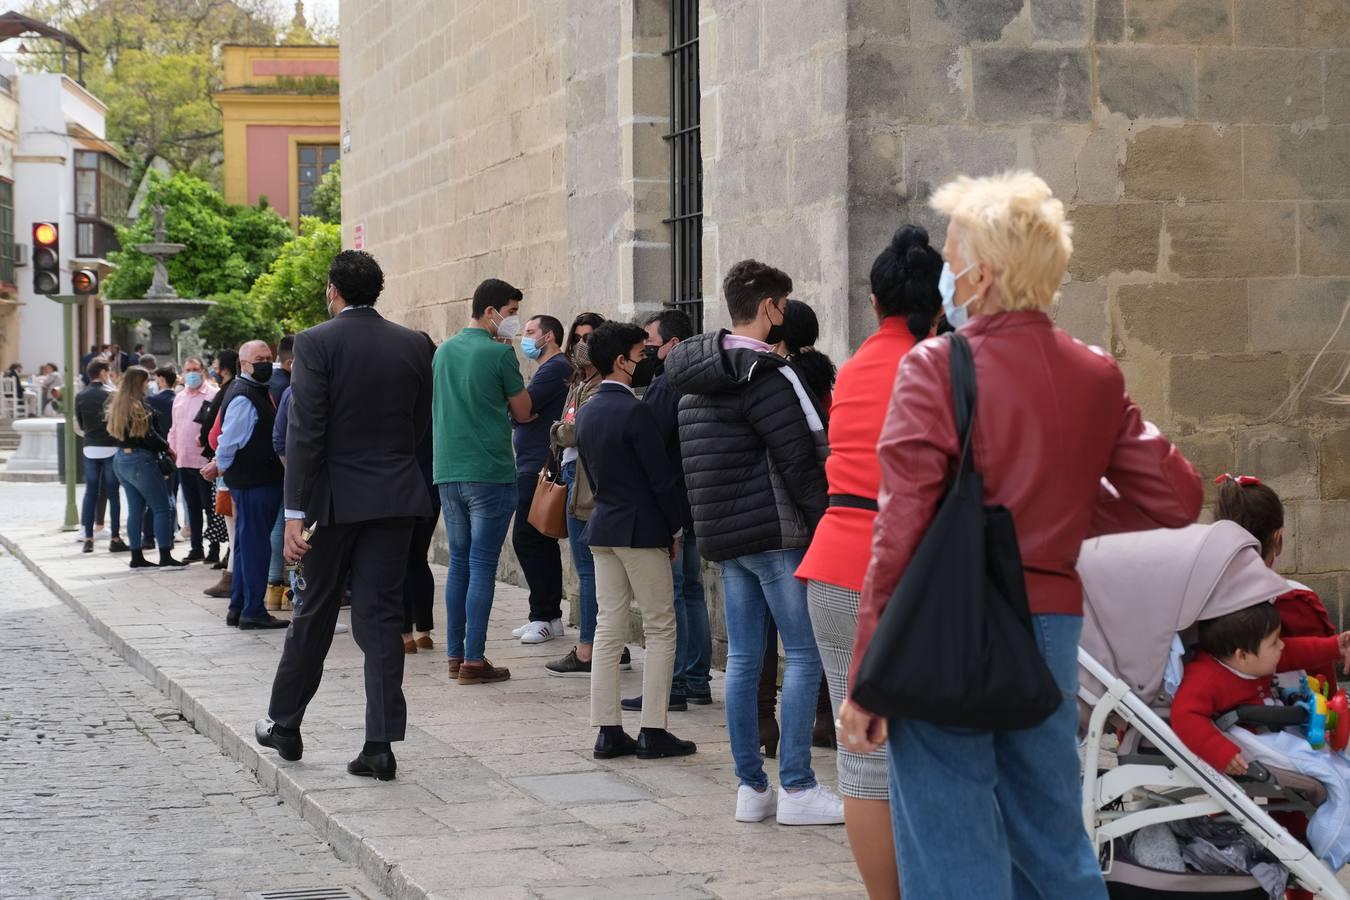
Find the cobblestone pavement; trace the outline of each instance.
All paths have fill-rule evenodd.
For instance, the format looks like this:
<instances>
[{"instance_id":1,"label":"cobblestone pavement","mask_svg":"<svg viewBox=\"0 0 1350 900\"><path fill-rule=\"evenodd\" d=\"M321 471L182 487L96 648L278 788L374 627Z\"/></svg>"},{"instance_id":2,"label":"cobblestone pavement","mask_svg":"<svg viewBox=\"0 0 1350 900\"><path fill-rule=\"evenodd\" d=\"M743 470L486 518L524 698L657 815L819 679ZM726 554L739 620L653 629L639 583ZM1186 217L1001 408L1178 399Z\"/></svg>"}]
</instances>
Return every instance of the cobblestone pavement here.
<instances>
[{"instance_id":1,"label":"cobblestone pavement","mask_svg":"<svg viewBox=\"0 0 1350 900\"><path fill-rule=\"evenodd\" d=\"M145 679L130 668L69 609L7 552L0 548L0 849L0 898L238 898L246 891L302 886L346 886L379 896L354 867L340 862L313 830L245 771L189 725Z\"/></svg>"},{"instance_id":2,"label":"cobblestone pavement","mask_svg":"<svg viewBox=\"0 0 1350 900\"><path fill-rule=\"evenodd\" d=\"M408 657L404 683L410 711L407 739L397 746L399 780L389 785L349 776L343 768L362 741L364 703L360 653L350 635L335 638L322 684L304 722L304 760L290 764L253 744L252 721L264 712L284 632L243 632L223 626L226 602L201 595L217 574L200 565L173 572L127 571L125 557L79 553L73 534L58 531L63 499L60 485L0 484L0 534L14 542L50 583L94 623L95 630L164 694L155 704L181 710L191 723L287 805L265 795L256 801L299 827L301 817L389 897L479 900L563 900L601 896L738 900L763 897L861 898L865 895L842 827L783 828L771 822L748 825L733 821L736 784L724 721L720 673L714 673L714 704L671 715L671 730L700 744L696 756L653 762L592 760L587 680L548 678L542 664L568 650L574 638L526 648L509 631L526 617L527 594L499 584L489 635L488 657L513 669L510 682L465 688L447 682L439 606L434 650ZM642 652L634 646L635 671L623 675L623 696L640 694ZM834 754L817 750L813 761L820 780L834 783ZM137 860L182 858L172 847L151 852L130 840ZM776 762L765 765L776 782ZM433 566L439 584L445 569Z\"/></svg>"}]
</instances>

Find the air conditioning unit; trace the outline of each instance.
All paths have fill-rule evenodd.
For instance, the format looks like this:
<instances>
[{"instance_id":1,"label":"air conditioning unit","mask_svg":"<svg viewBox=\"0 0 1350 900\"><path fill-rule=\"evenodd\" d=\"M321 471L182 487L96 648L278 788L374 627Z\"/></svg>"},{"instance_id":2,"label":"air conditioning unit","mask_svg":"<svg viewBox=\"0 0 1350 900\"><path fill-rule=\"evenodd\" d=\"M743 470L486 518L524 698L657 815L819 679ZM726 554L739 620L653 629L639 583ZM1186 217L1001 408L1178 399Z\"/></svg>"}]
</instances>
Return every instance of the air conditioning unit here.
<instances>
[{"instance_id":1,"label":"air conditioning unit","mask_svg":"<svg viewBox=\"0 0 1350 900\"><path fill-rule=\"evenodd\" d=\"M29 264L30 258L30 246L26 244L15 243L13 252L14 262L15 266L25 266Z\"/></svg>"}]
</instances>

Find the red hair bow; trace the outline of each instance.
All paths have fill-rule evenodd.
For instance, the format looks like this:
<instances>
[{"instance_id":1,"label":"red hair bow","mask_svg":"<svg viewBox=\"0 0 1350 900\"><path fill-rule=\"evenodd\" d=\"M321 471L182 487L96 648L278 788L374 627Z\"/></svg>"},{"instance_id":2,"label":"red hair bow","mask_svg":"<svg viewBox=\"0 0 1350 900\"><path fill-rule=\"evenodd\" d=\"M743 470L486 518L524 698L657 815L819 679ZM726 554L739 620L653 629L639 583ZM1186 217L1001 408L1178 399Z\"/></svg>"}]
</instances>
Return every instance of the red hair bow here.
<instances>
[{"instance_id":1,"label":"red hair bow","mask_svg":"<svg viewBox=\"0 0 1350 900\"><path fill-rule=\"evenodd\" d=\"M1262 486L1260 479L1254 476L1234 476L1228 473L1224 474L1216 478L1213 483L1217 485L1222 483L1227 480L1234 481L1240 486L1244 487L1253 486Z\"/></svg>"}]
</instances>

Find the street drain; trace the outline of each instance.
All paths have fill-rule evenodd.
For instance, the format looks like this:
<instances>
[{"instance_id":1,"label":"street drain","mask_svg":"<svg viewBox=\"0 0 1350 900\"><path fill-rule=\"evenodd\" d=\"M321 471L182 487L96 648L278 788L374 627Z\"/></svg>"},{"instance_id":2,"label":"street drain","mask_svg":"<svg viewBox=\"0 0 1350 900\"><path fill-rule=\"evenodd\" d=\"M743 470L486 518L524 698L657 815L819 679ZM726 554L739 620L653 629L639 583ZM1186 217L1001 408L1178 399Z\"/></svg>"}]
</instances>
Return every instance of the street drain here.
<instances>
[{"instance_id":1,"label":"street drain","mask_svg":"<svg viewBox=\"0 0 1350 900\"><path fill-rule=\"evenodd\" d=\"M359 900L359 895L345 888L333 887L310 887L306 888L295 888L256 892L249 892L245 894L246 900Z\"/></svg>"}]
</instances>

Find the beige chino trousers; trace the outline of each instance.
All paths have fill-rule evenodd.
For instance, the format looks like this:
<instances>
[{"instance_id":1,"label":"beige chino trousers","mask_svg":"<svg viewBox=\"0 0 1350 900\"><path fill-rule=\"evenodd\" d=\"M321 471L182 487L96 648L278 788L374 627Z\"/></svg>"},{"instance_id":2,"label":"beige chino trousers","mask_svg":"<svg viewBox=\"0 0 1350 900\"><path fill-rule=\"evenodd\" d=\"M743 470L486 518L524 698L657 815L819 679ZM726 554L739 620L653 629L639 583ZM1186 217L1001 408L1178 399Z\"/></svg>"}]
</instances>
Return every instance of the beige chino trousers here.
<instances>
[{"instance_id":1,"label":"beige chino trousers","mask_svg":"<svg viewBox=\"0 0 1350 900\"><path fill-rule=\"evenodd\" d=\"M595 569L598 612L592 659L591 690L591 726L622 725L619 689L619 665L627 630L629 605L635 598L641 613L646 646L643 674L643 705L640 727L662 729L667 728L668 706L676 647L676 630L671 563L668 551L661 548L626 548L592 547Z\"/></svg>"}]
</instances>

